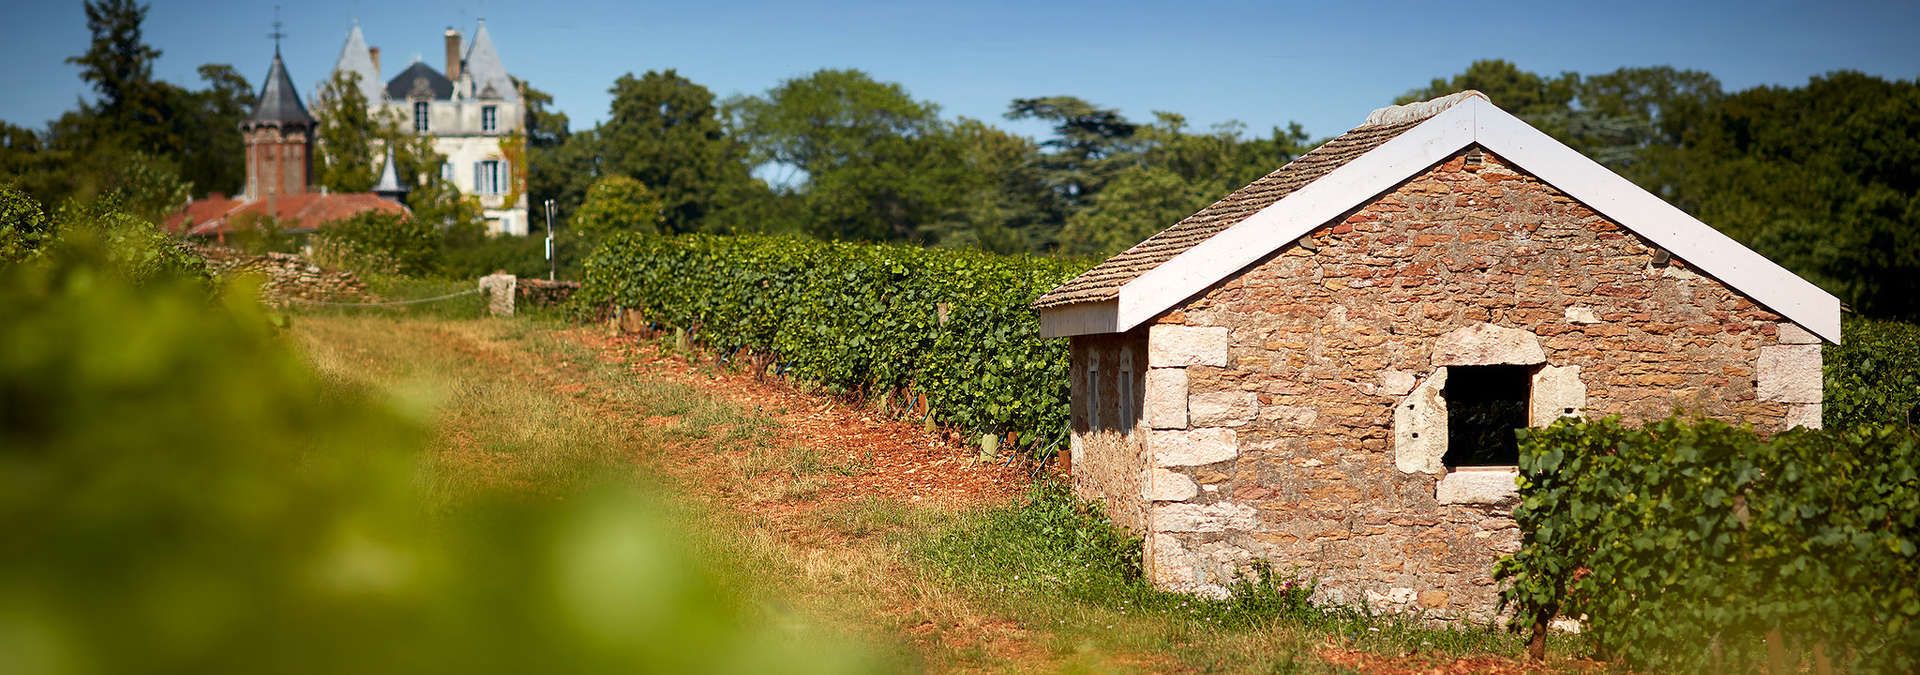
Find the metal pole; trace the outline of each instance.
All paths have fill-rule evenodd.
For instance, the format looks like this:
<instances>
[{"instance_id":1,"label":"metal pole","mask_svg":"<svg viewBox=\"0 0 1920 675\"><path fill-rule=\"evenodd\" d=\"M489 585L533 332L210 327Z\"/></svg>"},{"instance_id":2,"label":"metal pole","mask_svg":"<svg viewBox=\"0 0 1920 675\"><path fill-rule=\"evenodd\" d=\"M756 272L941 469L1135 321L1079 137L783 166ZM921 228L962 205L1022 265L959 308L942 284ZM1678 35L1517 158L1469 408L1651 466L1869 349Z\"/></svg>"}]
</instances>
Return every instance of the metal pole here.
<instances>
[{"instance_id":1,"label":"metal pole","mask_svg":"<svg viewBox=\"0 0 1920 675\"><path fill-rule=\"evenodd\" d=\"M546 255L550 263L549 281L555 281L557 274L557 263L553 225L553 218L555 207L554 200L549 199L544 201L547 228L546 245Z\"/></svg>"}]
</instances>

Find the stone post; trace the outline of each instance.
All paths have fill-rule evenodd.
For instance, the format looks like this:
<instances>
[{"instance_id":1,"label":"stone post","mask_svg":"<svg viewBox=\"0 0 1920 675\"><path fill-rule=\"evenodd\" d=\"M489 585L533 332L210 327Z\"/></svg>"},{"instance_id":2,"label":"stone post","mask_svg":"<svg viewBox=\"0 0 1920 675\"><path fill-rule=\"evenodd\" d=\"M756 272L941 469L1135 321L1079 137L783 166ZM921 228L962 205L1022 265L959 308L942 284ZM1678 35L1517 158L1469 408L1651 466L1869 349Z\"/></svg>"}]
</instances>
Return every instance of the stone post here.
<instances>
[{"instance_id":1,"label":"stone post","mask_svg":"<svg viewBox=\"0 0 1920 675\"><path fill-rule=\"evenodd\" d=\"M517 277L511 274L498 273L479 278L479 290L488 297L488 310L492 316L512 316L515 312L515 297L517 289Z\"/></svg>"}]
</instances>

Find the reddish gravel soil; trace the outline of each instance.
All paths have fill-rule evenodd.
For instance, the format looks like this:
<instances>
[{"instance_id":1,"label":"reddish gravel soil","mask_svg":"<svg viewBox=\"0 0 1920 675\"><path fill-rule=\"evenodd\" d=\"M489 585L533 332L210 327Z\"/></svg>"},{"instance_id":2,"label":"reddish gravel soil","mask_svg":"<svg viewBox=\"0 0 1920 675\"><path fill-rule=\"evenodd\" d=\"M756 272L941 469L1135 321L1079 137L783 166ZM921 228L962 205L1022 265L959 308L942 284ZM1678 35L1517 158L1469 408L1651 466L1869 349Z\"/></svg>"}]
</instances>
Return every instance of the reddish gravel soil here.
<instances>
[{"instance_id":1,"label":"reddish gravel soil","mask_svg":"<svg viewBox=\"0 0 1920 675\"><path fill-rule=\"evenodd\" d=\"M914 505L958 509L1006 503L1023 494L1031 483L1030 467L1018 462L980 460L976 447L962 443L952 432L927 430L920 424L895 418L837 398L803 390L778 378L756 378L749 373L723 368L698 356L692 359L665 352L656 344L630 336L613 336L590 327L565 330L564 337L589 347L609 361L623 362L644 378L686 384L747 410L763 413L778 423L774 447L807 447L817 452L822 462L840 469L817 474L818 484L805 498L758 504L754 511L805 511L867 499L895 500ZM675 459L698 464L726 459L738 460L743 448L708 447L704 442L698 452L675 452ZM755 486L713 486L725 495L739 497Z\"/></svg>"}]
</instances>

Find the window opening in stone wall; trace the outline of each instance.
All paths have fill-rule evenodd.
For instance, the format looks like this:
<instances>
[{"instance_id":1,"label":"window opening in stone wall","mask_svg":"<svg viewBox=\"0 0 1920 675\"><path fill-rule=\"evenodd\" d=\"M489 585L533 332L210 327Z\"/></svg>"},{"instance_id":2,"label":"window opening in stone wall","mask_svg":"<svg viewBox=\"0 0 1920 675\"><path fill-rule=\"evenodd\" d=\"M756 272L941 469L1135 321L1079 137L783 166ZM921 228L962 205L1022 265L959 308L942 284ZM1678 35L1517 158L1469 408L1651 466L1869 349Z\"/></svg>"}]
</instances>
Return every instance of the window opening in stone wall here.
<instances>
[{"instance_id":1,"label":"window opening in stone wall","mask_svg":"<svg viewBox=\"0 0 1920 675\"><path fill-rule=\"evenodd\" d=\"M1131 349L1123 349L1120 356L1117 381L1119 408L1118 423L1123 433L1130 431L1134 424L1133 369Z\"/></svg>"},{"instance_id":2,"label":"window opening in stone wall","mask_svg":"<svg viewBox=\"0 0 1920 675\"><path fill-rule=\"evenodd\" d=\"M1516 431L1528 426L1528 405L1531 370L1528 366L1498 365L1494 366L1450 366L1443 395L1447 405L1448 447L1442 463L1449 469L1464 467L1509 467L1517 465L1518 453Z\"/></svg>"},{"instance_id":3,"label":"window opening in stone wall","mask_svg":"<svg viewBox=\"0 0 1920 675\"><path fill-rule=\"evenodd\" d=\"M495 106L487 105L482 108L481 115L482 131L487 132L492 132L496 130L497 122L497 110Z\"/></svg>"},{"instance_id":4,"label":"window opening in stone wall","mask_svg":"<svg viewBox=\"0 0 1920 675\"><path fill-rule=\"evenodd\" d=\"M423 101L414 103L414 129L418 132L424 132L429 131L429 104Z\"/></svg>"},{"instance_id":5,"label":"window opening in stone wall","mask_svg":"<svg viewBox=\"0 0 1920 675\"><path fill-rule=\"evenodd\" d=\"M1089 431L1097 431L1100 425L1100 398L1099 357L1097 352L1090 352L1089 356L1086 379L1088 427Z\"/></svg>"}]
</instances>

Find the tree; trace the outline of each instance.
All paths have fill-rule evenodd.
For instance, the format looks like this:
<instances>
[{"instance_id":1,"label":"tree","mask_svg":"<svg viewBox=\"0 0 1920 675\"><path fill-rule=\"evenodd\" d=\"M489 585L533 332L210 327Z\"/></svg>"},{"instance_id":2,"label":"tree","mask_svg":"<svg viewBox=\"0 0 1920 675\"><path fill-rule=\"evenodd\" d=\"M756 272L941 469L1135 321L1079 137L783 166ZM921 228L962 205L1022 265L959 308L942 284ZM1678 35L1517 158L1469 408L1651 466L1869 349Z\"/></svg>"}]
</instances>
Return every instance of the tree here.
<instances>
[{"instance_id":1,"label":"tree","mask_svg":"<svg viewBox=\"0 0 1920 675\"><path fill-rule=\"evenodd\" d=\"M83 4L92 41L86 54L68 58L67 63L81 66L81 78L92 85L100 98L100 107L110 116L129 123L137 120L124 117L124 113L148 95L152 84L152 64L162 52L144 43L141 26L148 10L147 6L137 4L132 0L89 0Z\"/></svg>"},{"instance_id":2,"label":"tree","mask_svg":"<svg viewBox=\"0 0 1920 675\"><path fill-rule=\"evenodd\" d=\"M1118 169L1110 160L1131 150L1130 142L1139 126L1125 119L1117 110L1099 107L1076 97L1066 95L1035 98L1017 99L1011 103L1006 118L1013 120L1040 120L1053 124L1054 137L1041 144L1047 151L1040 164L1059 203L1054 209L1063 215L1084 207Z\"/></svg>"},{"instance_id":3,"label":"tree","mask_svg":"<svg viewBox=\"0 0 1920 675\"><path fill-rule=\"evenodd\" d=\"M899 84L879 82L859 70L825 70L781 82L762 96L736 98L727 105L731 126L750 148L750 156L764 167L785 167L800 183L791 187L799 193L807 231L826 238L878 241L925 240L920 228L944 215L958 197L957 185L971 177L956 159L957 150L937 115L937 106L912 99Z\"/></svg>"},{"instance_id":4,"label":"tree","mask_svg":"<svg viewBox=\"0 0 1920 675\"><path fill-rule=\"evenodd\" d=\"M245 180L244 139L236 130L250 113L255 95L249 82L232 66L224 64L205 64L196 69L206 88L190 94L190 105L180 118L186 141L180 156L182 178L202 190L238 193Z\"/></svg>"},{"instance_id":5,"label":"tree","mask_svg":"<svg viewBox=\"0 0 1920 675\"><path fill-rule=\"evenodd\" d=\"M530 171L528 177L529 202L537 216L544 213L542 205L550 199L555 202L558 222L568 223L585 198L588 189L600 173L597 134L592 130L576 133L571 131L567 115L551 108L552 96L517 78L515 82L526 108L526 122Z\"/></svg>"},{"instance_id":6,"label":"tree","mask_svg":"<svg viewBox=\"0 0 1920 675\"><path fill-rule=\"evenodd\" d=\"M376 120L359 85L360 75L354 72L335 72L315 97L318 128L314 155L320 186L331 191L349 193L368 192L375 185L381 167L376 165L374 156L376 141L382 136L394 136L398 130L384 127L398 126L389 120Z\"/></svg>"},{"instance_id":7,"label":"tree","mask_svg":"<svg viewBox=\"0 0 1920 675\"><path fill-rule=\"evenodd\" d=\"M621 174L637 180L651 188L663 203L666 227L675 233L705 229L708 216L723 207L722 196L732 193L751 180L743 161L745 148L725 134L711 91L669 70L650 71L638 78L630 74L621 76L610 90L613 96L609 118L597 131L600 165L604 175Z\"/></svg>"},{"instance_id":8,"label":"tree","mask_svg":"<svg viewBox=\"0 0 1920 675\"><path fill-rule=\"evenodd\" d=\"M1107 256L1117 252L1177 222L1232 191L1286 164L1305 150L1306 134L1296 122L1284 131L1276 128L1269 139L1246 139L1240 123L1221 124L1208 133L1188 133L1183 116L1161 112L1154 125L1139 128L1133 136L1137 151L1112 158L1121 168L1084 207L1072 213L1060 233L1060 251L1077 255Z\"/></svg>"},{"instance_id":9,"label":"tree","mask_svg":"<svg viewBox=\"0 0 1920 675\"><path fill-rule=\"evenodd\" d=\"M663 222L662 203L646 186L638 181L622 175L603 177L589 189L584 202L570 221L570 226L580 238L590 241L597 241L615 232L626 231L660 232Z\"/></svg>"}]
</instances>

